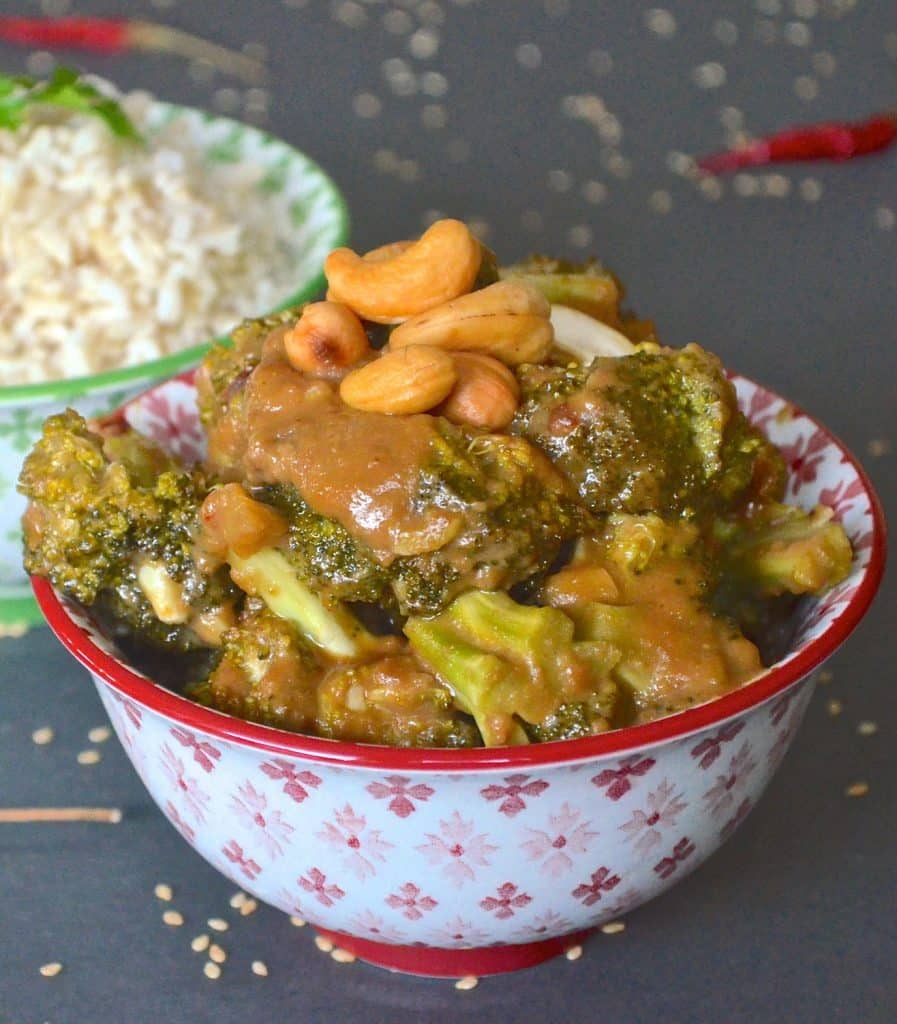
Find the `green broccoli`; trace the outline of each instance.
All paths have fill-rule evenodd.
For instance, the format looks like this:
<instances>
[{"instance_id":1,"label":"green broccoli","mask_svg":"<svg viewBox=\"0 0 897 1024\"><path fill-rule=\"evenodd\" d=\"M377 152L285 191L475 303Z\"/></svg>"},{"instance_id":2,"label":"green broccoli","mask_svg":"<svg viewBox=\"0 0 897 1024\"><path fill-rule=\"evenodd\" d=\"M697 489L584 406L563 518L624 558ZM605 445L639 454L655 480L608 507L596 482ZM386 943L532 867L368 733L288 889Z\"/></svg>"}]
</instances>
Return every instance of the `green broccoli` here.
<instances>
[{"instance_id":1,"label":"green broccoli","mask_svg":"<svg viewBox=\"0 0 897 1024\"><path fill-rule=\"evenodd\" d=\"M501 279L520 279L537 288L550 303L563 305L576 309L612 326L619 328L621 324L619 305L622 297L622 291L616 278L595 260L578 264L539 255L534 255L522 263L499 268Z\"/></svg>"},{"instance_id":2,"label":"green broccoli","mask_svg":"<svg viewBox=\"0 0 897 1024\"><path fill-rule=\"evenodd\" d=\"M487 746L528 742L527 726L543 727L545 734L562 731L557 716L573 716L570 705L583 704L578 714L582 722L588 719L589 731L601 731L614 715L616 692L608 677L602 649L592 643L575 644L573 621L558 609L521 605L502 592L470 591L455 599L445 611L435 618L410 618L404 627L413 651L453 692L460 708L472 715Z\"/></svg>"},{"instance_id":3,"label":"green broccoli","mask_svg":"<svg viewBox=\"0 0 897 1024\"><path fill-rule=\"evenodd\" d=\"M25 570L48 578L60 591L83 604L96 607L111 622L150 644L184 650L215 642L238 594L223 570L208 571L198 563L194 551L198 509L206 487L201 474L182 469L162 451L129 429L106 437L91 431L82 416L70 410L46 420L42 436L24 461L18 488L30 501L23 520Z\"/></svg>"}]
</instances>

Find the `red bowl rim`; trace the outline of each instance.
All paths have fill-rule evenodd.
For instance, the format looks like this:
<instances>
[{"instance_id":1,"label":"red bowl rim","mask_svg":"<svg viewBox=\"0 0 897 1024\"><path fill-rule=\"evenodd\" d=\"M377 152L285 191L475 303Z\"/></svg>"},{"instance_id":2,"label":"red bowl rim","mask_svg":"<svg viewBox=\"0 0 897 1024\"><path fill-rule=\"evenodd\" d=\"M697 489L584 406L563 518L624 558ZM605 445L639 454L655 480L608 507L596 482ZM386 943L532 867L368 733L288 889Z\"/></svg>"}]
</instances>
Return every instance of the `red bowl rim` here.
<instances>
[{"instance_id":1,"label":"red bowl rim","mask_svg":"<svg viewBox=\"0 0 897 1024\"><path fill-rule=\"evenodd\" d=\"M869 563L851 600L823 633L809 642L784 664L772 667L755 680L725 695L695 707L647 723L576 740L564 740L524 746L462 749L398 748L325 739L290 732L246 721L200 705L126 668L99 647L67 614L61 598L46 579L31 577L35 596L51 630L76 659L114 690L153 711L190 728L239 745L302 760L380 770L411 772L433 770L462 773L493 769L510 770L589 760L606 755L630 752L689 735L743 713L780 694L819 666L843 643L865 614L881 582L886 558L886 526L882 508L868 475L846 446L812 416L790 402L788 407L823 431L857 473L869 498L873 525Z\"/></svg>"}]
</instances>

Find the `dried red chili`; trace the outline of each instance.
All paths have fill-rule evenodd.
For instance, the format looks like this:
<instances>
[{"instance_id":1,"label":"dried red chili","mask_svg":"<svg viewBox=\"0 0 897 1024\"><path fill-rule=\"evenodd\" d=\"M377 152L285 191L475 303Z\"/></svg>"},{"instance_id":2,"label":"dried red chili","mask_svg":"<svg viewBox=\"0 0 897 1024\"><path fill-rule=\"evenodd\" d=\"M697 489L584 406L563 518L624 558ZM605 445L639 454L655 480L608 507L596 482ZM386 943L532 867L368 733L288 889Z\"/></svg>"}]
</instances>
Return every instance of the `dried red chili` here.
<instances>
[{"instance_id":1,"label":"dried red chili","mask_svg":"<svg viewBox=\"0 0 897 1024\"><path fill-rule=\"evenodd\" d=\"M862 122L833 122L794 127L753 142L744 147L708 156L698 161L698 167L709 174L724 174L747 167L775 163L824 160L843 161L885 149L897 139L897 115L890 113L874 116Z\"/></svg>"},{"instance_id":2,"label":"dried red chili","mask_svg":"<svg viewBox=\"0 0 897 1024\"><path fill-rule=\"evenodd\" d=\"M87 17L71 17L47 19L0 15L0 40L22 45L50 49L73 49L106 54L117 54L136 49L171 53L189 59L205 60L224 72L236 75L256 84L266 78L266 68L257 60L169 26L143 21Z\"/></svg>"}]
</instances>

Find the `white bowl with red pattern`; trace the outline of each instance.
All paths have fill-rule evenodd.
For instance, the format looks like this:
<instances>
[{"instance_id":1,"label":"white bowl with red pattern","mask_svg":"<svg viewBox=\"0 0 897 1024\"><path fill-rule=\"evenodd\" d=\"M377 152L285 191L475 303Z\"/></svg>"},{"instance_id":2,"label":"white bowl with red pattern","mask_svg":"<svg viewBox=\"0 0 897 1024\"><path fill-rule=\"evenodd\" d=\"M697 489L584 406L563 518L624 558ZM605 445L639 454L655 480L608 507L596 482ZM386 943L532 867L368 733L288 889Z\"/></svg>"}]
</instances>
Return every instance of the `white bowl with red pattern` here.
<instances>
[{"instance_id":1,"label":"white bowl with red pattern","mask_svg":"<svg viewBox=\"0 0 897 1024\"><path fill-rule=\"evenodd\" d=\"M850 578L825 596L802 607L791 652L761 677L724 697L658 721L585 739L521 747L466 750L404 750L307 737L247 722L204 708L158 685L128 665L83 612L68 604L42 579L33 582L41 608L60 640L89 670L125 750L160 809L198 853L242 888L288 913L304 918L340 946L373 963L400 971L437 976L481 975L523 968L567 949L592 929L654 897L694 870L730 836L757 802L790 745L810 700L817 670L860 620L878 587L884 564L884 520L869 480L841 444L804 413L747 380L735 378L741 406L783 451L792 470L787 500L810 507L819 501L832 507L853 542L855 556ZM183 457L196 456L202 445L190 376L169 381L124 407L123 418Z\"/></svg>"}]
</instances>

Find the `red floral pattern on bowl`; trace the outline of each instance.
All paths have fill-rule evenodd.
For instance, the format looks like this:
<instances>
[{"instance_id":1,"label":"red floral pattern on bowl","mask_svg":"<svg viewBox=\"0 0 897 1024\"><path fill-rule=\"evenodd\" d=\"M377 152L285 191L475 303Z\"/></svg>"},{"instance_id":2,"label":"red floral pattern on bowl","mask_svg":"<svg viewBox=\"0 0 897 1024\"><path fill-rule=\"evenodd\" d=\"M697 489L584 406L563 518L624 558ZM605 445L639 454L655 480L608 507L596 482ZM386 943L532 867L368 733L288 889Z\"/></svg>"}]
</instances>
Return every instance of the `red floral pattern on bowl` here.
<instances>
[{"instance_id":1,"label":"red floral pattern on bowl","mask_svg":"<svg viewBox=\"0 0 897 1024\"><path fill-rule=\"evenodd\" d=\"M744 820L777 769L801 722L813 689L815 670L857 624L875 592L884 565L884 524L867 477L844 448L812 419L750 381L735 378L741 406L788 455L792 469L789 498L805 505L829 503L851 537L856 557L848 580L802 610L792 652L758 680L718 700L647 725L581 740L518 748L465 751L411 751L342 743L291 734L234 719L184 700L130 669L84 613L62 601L43 580L34 583L42 609L62 642L90 669L118 736L162 812L198 852L241 887L289 913L302 916L347 949L377 964L416 973L450 976L517 969L556 954L593 928L656 896L699 866ZM129 404L122 413L130 423L185 458L198 457L202 446L190 376L168 382Z\"/></svg>"}]
</instances>

